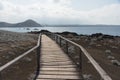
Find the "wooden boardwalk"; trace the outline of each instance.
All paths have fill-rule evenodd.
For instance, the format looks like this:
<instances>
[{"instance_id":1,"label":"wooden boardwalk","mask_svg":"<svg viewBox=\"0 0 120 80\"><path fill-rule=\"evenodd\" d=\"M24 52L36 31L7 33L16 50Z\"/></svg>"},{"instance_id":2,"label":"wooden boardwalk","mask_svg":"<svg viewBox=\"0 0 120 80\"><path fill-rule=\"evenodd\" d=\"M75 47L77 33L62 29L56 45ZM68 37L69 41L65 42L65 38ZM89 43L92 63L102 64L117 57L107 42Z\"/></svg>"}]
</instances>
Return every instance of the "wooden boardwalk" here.
<instances>
[{"instance_id":1,"label":"wooden boardwalk","mask_svg":"<svg viewBox=\"0 0 120 80\"><path fill-rule=\"evenodd\" d=\"M40 72L36 80L80 80L79 73L76 69L76 65L74 64L73 63L69 58L56 43L56 42L51 39L45 35L42 35L41 48L41 58L40 63L41 69L40 67Z\"/></svg>"}]
</instances>

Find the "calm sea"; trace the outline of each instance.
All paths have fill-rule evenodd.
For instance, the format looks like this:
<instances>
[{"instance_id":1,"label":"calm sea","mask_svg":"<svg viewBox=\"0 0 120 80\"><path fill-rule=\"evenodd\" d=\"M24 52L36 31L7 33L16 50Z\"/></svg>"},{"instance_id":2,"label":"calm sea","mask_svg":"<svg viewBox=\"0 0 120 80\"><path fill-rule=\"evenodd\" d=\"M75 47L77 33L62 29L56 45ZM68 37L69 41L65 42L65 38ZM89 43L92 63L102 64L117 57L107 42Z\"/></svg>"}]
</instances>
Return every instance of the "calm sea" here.
<instances>
[{"instance_id":1,"label":"calm sea","mask_svg":"<svg viewBox=\"0 0 120 80\"><path fill-rule=\"evenodd\" d=\"M87 34L100 33L107 34L111 35L120 36L120 27L115 27L113 26L109 27L111 26L107 27L109 26L105 27L101 26L103 27L98 26L100 27L96 26L98 27L27 27L13 28L14 27L8 28L0 28L0 30L6 30L16 32L25 32L36 31L44 29L44 30L48 30L54 32L61 32L66 31L75 32L79 34Z\"/></svg>"}]
</instances>

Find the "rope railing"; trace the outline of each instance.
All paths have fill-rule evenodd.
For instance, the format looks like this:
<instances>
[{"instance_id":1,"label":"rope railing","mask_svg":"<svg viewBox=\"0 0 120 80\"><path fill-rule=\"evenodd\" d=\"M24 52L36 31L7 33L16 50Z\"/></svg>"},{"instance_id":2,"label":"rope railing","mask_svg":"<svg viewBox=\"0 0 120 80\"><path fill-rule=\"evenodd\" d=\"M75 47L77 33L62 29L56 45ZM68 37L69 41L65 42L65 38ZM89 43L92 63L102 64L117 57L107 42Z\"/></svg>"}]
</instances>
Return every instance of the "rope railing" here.
<instances>
[{"instance_id":1,"label":"rope railing","mask_svg":"<svg viewBox=\"0 0 120 80\"><path fill-rule=\"evenodd\" d=\"M27 51L21 55L10 61L4 65L0 67L0 80L4 80L2 78L1 72L5 69L9 67L11 65L15 63L22 58L36 49L37 49L37 55L40 54L39 51L40 53L39 49L40 51L41 41L41 34L39 34L38 41L37 40L37 45ZM39 66L38 62L39 63L38 61L37 66ZM39 56L38 55L38 57L39 57Z\"/></svg>"},{"instance_id":2,"label":"rope railing","mask_svg":"<svg viewBox=\"0 0 120 80\"><path fill-rule=\"evenodd\" d=\"M72 41L71 41L68 39L60 35L52 33L44 33L47 35L51 38L57 42L55 43L58 43L61 47L62 43L62 40L66 41L65 42L65 47L66 45L65 51L67 55L69 52L68 44L70 43L71 44L79 48L79 55L78 56L79 58L77 63L74 59L73 62L75 62L75 63L78 67L81 74L82 76L82 67L85 67L83 66L82 65L82 56L85 55L85 57L89 60L93 67L94 67L101 77L101 79L99 80L112 80L112 79L105 71L95 60L87 51L86 49L85 49L80 45ZM70 57L72 57L71 55Z\"/></svg>"}]
</instances>

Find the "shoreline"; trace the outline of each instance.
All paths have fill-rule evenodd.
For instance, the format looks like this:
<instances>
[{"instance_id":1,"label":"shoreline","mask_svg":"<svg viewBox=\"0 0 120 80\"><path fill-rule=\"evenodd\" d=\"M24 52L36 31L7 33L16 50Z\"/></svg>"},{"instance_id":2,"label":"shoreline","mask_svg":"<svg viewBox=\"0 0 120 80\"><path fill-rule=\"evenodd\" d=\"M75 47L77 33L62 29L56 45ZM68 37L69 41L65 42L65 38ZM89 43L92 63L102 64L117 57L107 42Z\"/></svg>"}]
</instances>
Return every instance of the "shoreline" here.
<instances>
[{"instance_id":1,"label":"shoreline","mask_svg":"<svg viewBox=\"0 0 120 80\"><path fill-rule=\"evenodd\" d=\"M18 28L2 28L0 29L5 30L17 32L26 32L35 31L39 31L43 29L44 30L48 30L52 32L57 32L61 33L67 31L71 32L75 32L79 34L88 35L99 33L108 34L106 35L120 36L119 29L120 31L120 27L26 27L22 28L24 27L20 27Z\"/></svg>"},{"instance_id":2,"label":"shoreline","mask_svg":"<svg viewBox=\"0 0 120 80\"><path fill-rule=\"evenodd\" d=\"M120 37L120 36L115 35L117 36L113 35L101 33L97 33L89 34L79 34L75 32L64 31L62 32L54 32L54 33L62 35L66 35L71 34L75 36L100 36L101 35L106 36L110 37L108 36L115 37Z\"/></svg>"}]
</instances>

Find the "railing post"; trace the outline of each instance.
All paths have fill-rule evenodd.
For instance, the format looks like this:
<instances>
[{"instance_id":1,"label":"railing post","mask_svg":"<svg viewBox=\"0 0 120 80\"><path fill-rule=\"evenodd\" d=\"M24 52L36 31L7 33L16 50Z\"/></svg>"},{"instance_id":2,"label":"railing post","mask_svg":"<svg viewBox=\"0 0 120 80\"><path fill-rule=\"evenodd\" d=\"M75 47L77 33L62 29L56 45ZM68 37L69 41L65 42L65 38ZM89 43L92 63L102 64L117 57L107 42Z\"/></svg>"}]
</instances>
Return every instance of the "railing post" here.
<instances>
[{"instance_id":1,"label":"railing post","mask_svg":"<svg viewBox=\"0 0 120 80\"><path fill-rule=\"evenodd\" d=\"M53 41L54 39L53 33L52 32L51 34Z\"/></svg>"},{"instance_id":2,"label":"railing post","mask_svg":"<svg viewBox=\"0 0 120 80\"><path fill-rule=\"evenodd\" d=\"M59 38L60 40L60 48L62 46L61 43L61 38Z\"/></svg>"},{"instance_id":3,"label":"railing post","mask_svg":"<svg viewBox=\"0 0 120 80\"><path fill-rule=\"evenodd\" d=\"M68 55L68 42L66 40L66 52Z\"/></svg>"},{"instance_id":4,"label":"railing post","mask_svg":"<svg viewBox=\"0 0 120 80\"><path fill-rule=\"evenodd\" d=\"M57 42L57 36L55 34L55 42Z\"/></svg>"},{"instance_id":5,"label":"railing post","mask_svg":"<svg viewBox=\"0 0 120 80\"><path fill-rule=\"evenodd\" d=\"M56 40L56 35L54 33L54 40Z\"/></svg>"},{"instance_id":6,"label":"railing post","mask_svg":"<svg viewBox=\"0 0 120 80\"><path fill-rule=\"evenodd\" d=\"M57 42L59 45L59 37L57 35Z\"/></svg>"},{"instance_id":7,"label":"railing post","mask_svg":"<svg viewBox=\"0 0 120 80\"><path fill-rule=\"evenodd\" d=\"M53 34L53 40L55 40L55 34Z\"/></svg>"},{"instance_id":8,"label":"railing post","mask_svg":"<svg viewBox=\"0 0 120 80\"><path fill-rule=\"evenodd\" d=\"M81 49L79 49L80 53L79 51L79 65L80 73L82 76L82 53Z\"/></svg>"},{"instance_id":9,"label":"railing post","mask_svg":"<svg viewBox=\"0 0 120 80\"><path fill-rule=\"evenodd\" d=\"M38 70L39 72L40 64L40 45L37 49L37 60Z\"/></svg>"},{"instance_id":10,"label":"railing post","mask_svg":"<svg viewBox=\"0 0 120 80\"><path fill-rule=\"evenodd\" d=\"M58 36L56 36L56 43L58 43Z\"/></svg>"}]
</instances>

